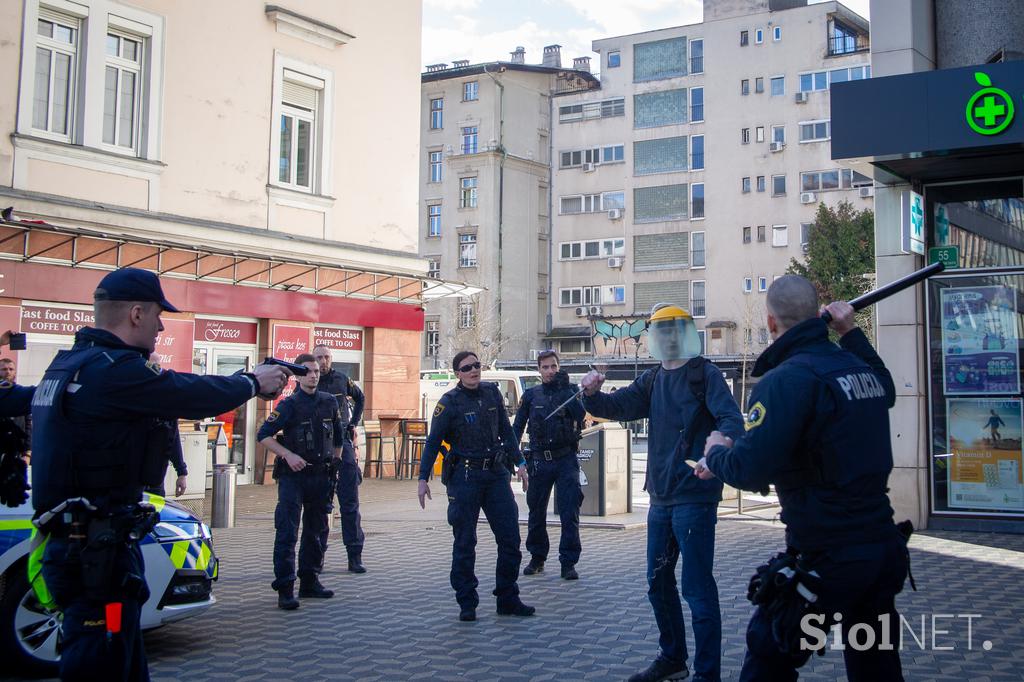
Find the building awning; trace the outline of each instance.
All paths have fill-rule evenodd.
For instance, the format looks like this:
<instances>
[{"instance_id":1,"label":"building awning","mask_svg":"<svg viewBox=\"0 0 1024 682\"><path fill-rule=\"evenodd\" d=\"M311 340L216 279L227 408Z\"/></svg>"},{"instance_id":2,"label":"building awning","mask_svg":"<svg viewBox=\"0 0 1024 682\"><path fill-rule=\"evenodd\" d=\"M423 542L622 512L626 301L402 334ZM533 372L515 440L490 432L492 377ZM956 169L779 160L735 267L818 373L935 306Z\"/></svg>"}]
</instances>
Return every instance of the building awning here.
<instances>
[{"instance_id":1,"label":"building awning","mask_svg":"<svg viewBox=\"0 0 1024 682\"><path fill-rule=\"evenodd\" d=\"M567 326L563 327L554 327L544 338L548 339L577 338L590 338L593 332L590 326Z\"/></svg>"},{"instance_id":2,"label":"building awning","mask_svg":"<svg viewBox=\"0 0 1024 682\"><path fill-rule=\"evenodd\" d=\"M5 209L0 220L0 259L83 268L107 270L131 266L150 270L163 277L335 296L418 305L426 301L449 297L470 297L484 291L482 287L459 282L350 266L343 267L318 261L267 257L267 253L251 251L240 245L236 250L179 243L172 239L157 240L109 233L100 230L76 226L56 225L41 221L18 220L10 209Z\"/></svg>"}]
</instances>

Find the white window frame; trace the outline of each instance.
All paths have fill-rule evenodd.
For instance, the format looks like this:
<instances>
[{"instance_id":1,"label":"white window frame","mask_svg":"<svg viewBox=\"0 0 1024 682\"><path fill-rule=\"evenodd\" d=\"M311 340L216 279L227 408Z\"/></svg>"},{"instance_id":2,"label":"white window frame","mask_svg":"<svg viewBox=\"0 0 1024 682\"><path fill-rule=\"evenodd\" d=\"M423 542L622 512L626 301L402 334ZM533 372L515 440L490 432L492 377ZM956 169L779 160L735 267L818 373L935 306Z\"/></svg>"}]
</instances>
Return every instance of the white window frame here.
<instances>
[{"instance_id":1,"label":"white window frame","mask_svg":"<svg viewBox=\"0 0 1024 682\"><path fill-rule=\"evenodd\" d=\"M332 185L332 150L335 112L334 101L335 82L333 72L321 66L301 61L275 51L272 93L270 173L270 185L317 195L324 195ZM311 148L311 182L309 188L281 182L279 178L280 138L280 123L282 115L289 114L289 110L283 102L283 85L285 81L285 71L289 72L286 80L318 90L317 110Z\"/></svg>"},{"instance_id":2,"label":"white window frame","mask_svg":"<svg viewBox=\"0 0 1024 682\"><path fill-rule=\"evenodd\" d=\"M479 81L475 80L463 82L462 95L462 102L479 101Z\"/></svg>"},{"instance_id":3,"label":"white window frame","mask_svg":"<svg viewBox=\"0 0 1024 682\"><path fill-rule=\"evenodd\" d=\"M814 222L805 222L800 224L800 243L802 247L806 247L809 244L810 234L814 227Z\"/></svg>"},{"instance_id":4,"label":"white window frame","mask_svg":"<svg viewBox=\"0 0 1024 682\"><path fill-rule=\"evenodd\" d=\"M756 187L756 191L762 193L766 191L766 185L765 176L756 176L756 180L755 183Z\"/></svg>"},{"instance_id":5,"label":"white window frame","mask_svg":"<svg viewBox=\"0 0 1024 682\"><path fill-rule=\"evenodd\" d=\"M607 68L621 68L621 51L619 50L608 51L606 62ZM612 65L612 57L613 55L617 57L616 63Z\"/></svg>"},{"instance_id":6,"label":"white window frame","mask_svg":"<svg viewBox=\"0 0 1024 682\"><path fill-rule=\"evenodd\" d=\"M768 90L771 97L780 96L784 97L786 93L785 80L785 74L780 74L769 77L769 86ZM782 86L782 90L779 94L774 92L774 82L781 80Z\"/></svg>"},{"instance_id":7,"label":"white window frame","mask_svg":"<svg viewBox=\"0 0 1024 682\"><path fill-rule=\"evenodd\" d=\"M472 302L464 302L459 302L457 314L457 323L459 329L472 329L475 325L475 304Z\"/></svg>"},{"instance_id":8,"label":"white window frame","mask_svg":"<svg viewBox=\"0 0 1024 682\"><path fill-rule=\"evenodd\" d=\"M758 276L758 292L762 293L766 292L768 287L767 282L767 277L763 276Z\"/></svg>"},{"instance_id":9,"label":"white window frame","mask_svg":"<svg viewBox=\"0 0 1024 682\"><path fill-rule=\"evenodd\" d=\"M705 187L705 183L702 182L698 183L690 183L689 186L690 199L689 204L689 215L690 221L700 221L705 219L706 215L706 193L703 191ZM694 206L695 193L694 188L699 186L702 188L702 197L701 216L696 216Z\"/></svg>"},{"instance_id":10,"label":"white window frame","mask_svg":"<svg viewBox=\"0 0 1024 682\"><path fill-rule=\"evenodd\" d=\"M459 154L474 154L480 152L479 139L479 125L475 124L471 125L464 125L460 127L460 133ZM472 140L471 144L468 142Z\"/></svg>"},{"instance_id":11,"label":"white window frame","mask_svg":"<svg viewBox=\"0 0 1024 682\"><path fill-rule=\"evenodd\" d=\"M428 152L428 184L435 184L443 181L443 171L444 159L443 150L439 149L430 149Z\"/></svg>"},{"instance_id":12,"label":"white window frame","mask_svg":"<svg viewBox=\"0 0 1024 682\"><path fill-rule=\"evenodd\" d=\"M477 235L474 231L470 233L459 233L459 259L458 268L476 268L478 263L477 254Z\"/></svg>"},{"instance_id":13,"label":"white window frame","mask_svg":"<svg viewBox=\"0 0 1024 682\"><path fill-rule=\"evenodd\" d=\"M752 278L750 277L743 278L742 287L743 293L748 294L752 292L753 286Z\"/></svg>"},{"instance_id":14,"label":"white window frame","mask_svg":"<svg viewBox=\"0 0 1024 682\"><path fill-rule=\"evenodd\" d=\"M706 231L691 231L689 242L690 256L689 261L691 270L701 270L706 268L707 260L707 246ZM703 265L694 265L694 255L696 251L694 247L696 235L701 235L703 243Z\"/></svg>"},{"instance_id":15,"label":"white window frame","mask_svg":"<svg viewBox=\"0 0 1024 682\"><path fill-rule=\"evenodd\" d=\"M752 190L751 176L745 176L741 178L741 193L750 193Z\"/></svg>"},{"instance_id":16,"label":"white window frame","mask_svg":"<svg viewBox=\"0 0 1024 682\"><path fill-rule=\"evenodd\" d=\"M813 120L798 121L798 135L799 143L802 144L814 143L826 141L831 139L831 130L830 119L817 119ZM810 125L814 126L822 123L826 124L826 137L814 137L806 139L803 139L802 134L802 127L806 125Z\"/></svg>"},{"instance_id":17,"label":"white window frame","mask_svg":"<svg viewBox=\"0 0 1024 682\"><path fill-rule=\"evenodd\" d=\"M705 70L704 67L703 62L705 54L703 48L704 41L701 37L696 39L690 39L687 46L689 75L703 74ZM692 68L694 56L693 53L693 45L696 43L700 43L701 47L701 53L700 57L701 61L701 67L699 71Z\"/></svg>"},{"instance_id":18,"label":"white window frame","mask_svg":"<svg viewBox=\"0 0 1024 682\"><path fill-rule=\"evenodd\" d=\"M477 175L459 177L459 209L476 209L478 206L478 201L479 179ZM467 184L467 180L473 180L472 184Z\"/></svg>"},{"instance_id":19,"label":"white window frame","mask_svg":"<svg viewBox=\"0 0 1024 682\"><path fill-rule=\"evenodd\" d=\"M691 87L688 92L689 102L689 123L701 123L705 121L704 111L705 107L704 92L704 87ZM695 118L693 114L695 110L694 99L694 93L699 91L701 93L700 112L700 118Z\"/></svg>"},{"instance_id":20,"label":"white window frame","mask_svg":"<svg viewBox=\"0 0 1024 682\"><path fill-rule=\"evenodd\" d=\"M427 276L436 279L441 279L441 256L432 256L428 258L428 267Z\"/></svg>"},{"instance_id":21,"label":"white window frame","mask_svg":"<svg viewBox=\"0 0 1024 682\"><path fill-rule=\"evenodd\" d=\"M425 341L425 355L429 357L438 357L440 349L440 324L439 320L427 320L425 323L424 335Z\"/></svg>"},{"instance_id":22,"label":"white window frame","mask_svg":"<svg viewBox=\"0 0 1024 682\"><path fill-rule=\"evenodd\" d=\"M428 97L429 127L430 130L443 130L444 108L444 97ZM440 107L436 109L434 107L434 102L440 102Z\"/></svg>"},{"instance_id":23,"label":"white window frame","mask_svg":"<svg viewBox=\"0 0 1024 682\"><path fill-rule=\"evenodd\" d=\"M432 202L427 204L427 217L428 215L426 236L429 238L440 238L442 235L443 204L439 202ZM437 229L435 234L432 228L432 220L435 216L437 219ZM431 212L434 208L438 208L436 216Z\"/></svg>"},{"instance_id":24,"label":"white window frame","mask_svg":"<svg viewBox=\"0 0 1024 682\"><path fill-rule=\"evenodd\" d=\"M741 144L745 145L750 144L750 127L746 127L741 129Z\"/></svg>"},{"instance_id":25,"label":"white window frame","mask_svg":"<svg viewBox=\"0 0 1024 682\"><path fill-rule=\"evenodd\" d=\"M69 28L75 32L72 44L64 43L38 34L38 21L29 35L33 36L33 45L25 51L31 50L33 62L38 59L37 49L44 49L50 51L50 74L48 82L46 121L46 128L34 128L35 86L35 79L24 85L23 89L28 90L31 109L27 114L32 134L64 142L72 142L76 136L76 123L78 116L78 107L77 103L80 77L79 72L80 47L82 43L82 19L78 16L58 12L40 7L38 20L43 20ZM69 57L69 84L66 106L66 133L53 132L54 65L56 52ZM22 59L28 59L28 55L24 54Z\"/></svg>"},{"instance_id":26,"label":"white window frame","mask_svg":"<svg viewBox=\"0 0 1024 682\"><path fill-rule=\"evenodd\" d=\"M763 44L764 40L764 32L762 28L756 28L755 31L755 44Z\"/></svg>"},{"instance_id":27,"label":"white window frame","mask_svg":"<svg viewBox=\"0 0 1024 682\"><path fill-rule=\"evenodd\" d=\"M559 123L566 123L594 119L625 116L625 97L615 97L603 100L583 102L569 105L561 105L558 111ZM571 111L578 107L579 111ZM571 110L563 113L563 109Z\"/></svg>"},{"instance_id":28,"label":"white window frame","mask_svg":"<svg viewBox=\"0 0 1024 682\"><path fill-rule=\"evenodd\" d=\"M601 290L601 306L626 305L625 286L623 285L602 285ZM622 293L621 300L617 300L616 291L620 289Z\"/></svg>"},{"instance_id":29,"label":"white window frame","mask_svg":"<svg viewBox=\"0 0 1024 682\"><path fill-rule=\"evenodd\" d=\"M690 304L690 312L693 318L701 319L707 317L707 285L706 280L691 280L690 285L690 294L689 298ZM704 290L704 294L703 298L704 302L702 311L697 310L693 303L697 298L695 292L697 285L701 285Z\"/></svg>"},{"instance_id":30,"label":"white window frame","mask_svg":"<svg viewBox=\"0 0 1024 682\"><path fill-rule=\"evenodd\" d=\"M602 297L601 295L602 285L587 285L589 286L565 287L559 289L558 307L563 308L568 308L582 306L602 305ZM567 293L569 297L569 302L563 302L563 295Z\"/></svg>"},{"instance_id":31,"label":"white window frame","mask_svg":"<svg viewBox=\"0 0 1024 682\"><path fill-rule=\"evenodd\" d=\"M777 178L783 178L783 184L786 185L787 183L785 174L777 174L771 176L772 184L773 188L771 194L772 197L783 197L787 195L788 187L784 187L782 192L777 192L775 182Z\"/></svg>"},{"instance_id":32,"label":"white window frame","mask_svg":"<svg viewBox=\"0 0 1024 682\"><path fill-rule=\"evenodd\" d=\"M781 41L782 37L782 31L781 26L774 26L773 29L773 41L776 42Z\"/></svg>"},{"instance_id":33,"label":"white window frame","mask_svg":"<svg viewBox=\"0 0 1024 682\"><path fill-rule=\"evenodd\" d=\"M786 141L785 128L786 128L784 124L774 124L770 126L770 142L779 142L785 145ZM781 130L781 139L776 139L776 132Z\"/></svg>"},{"instance_id":34,"label":"white window frame","mask_svg":"<svg viewBox=\"0 0 1024 682\"><path fill-rule=\"evenodd\" d=\"M788 225L772 225L772 241L771 246L774 248L779 248L788 247Z\"/></svg>"},{"instance_id":35,"label":"white window frame","mask_svg":"<svg viewBox=\"0 0 1024 682\"><path fill-rule=\"evenodd\" d=\"M625 257L625 238L609 238L606 239L564 242L559 243L558 261L594 260L612 257ZM587 245L596 245L597 251L596 255L587 255ZM569 255L563 253L568 247Z\"/></svg>"},{"instance_id":36,"label":"white window frame","mask_svg":"<svg viewBox=\"0 0 1024 682\"><path fill-rule=\"evenodd\" d=\"M691 172L697 171L698 172L706 170L707 150L705 142L705 137L702 133L701 135L690 135L688 142L688 170ZM701 139L700 166L698 169L694 161L695 157L694 147L695 148L694 140Z\"/></svg>"},{"instance_id":37,"label":"white window frame","mask_svg":"<svg viewBox=\"0 0 1024 682\"><path fill-rule=\"evenodd\" d=\"M755 129L755 143L761 143L765 142L765 126L757 126Z\"/></svg>"},{"instance_id":38,"label":"white window frame","mask_svg":"<svg viewBox=\"0 0 1024 682\"><path fill-rule=\"evenodd\" d=\"M117 153L136 155L139 140L141 136L141 114L143 96L142 89L142 75L145 69L146 38L111 26L108 30L104 40L105 78L107 69L114 69L117 75L116 79L113 115L114 119L113 142L103 141L103 148ZM135 83L132 101L132 128L128 145L120 143L123 131L121 127L122 109L122 88L126 72L133 75ZM132 61L120 56L125 40L138 43L138 61ZM110 55L105 51L108 37L117 37L119 47L117 56ZM104 104L103 119L105 120L107 111Z\"/></svg>"}]
</instances>

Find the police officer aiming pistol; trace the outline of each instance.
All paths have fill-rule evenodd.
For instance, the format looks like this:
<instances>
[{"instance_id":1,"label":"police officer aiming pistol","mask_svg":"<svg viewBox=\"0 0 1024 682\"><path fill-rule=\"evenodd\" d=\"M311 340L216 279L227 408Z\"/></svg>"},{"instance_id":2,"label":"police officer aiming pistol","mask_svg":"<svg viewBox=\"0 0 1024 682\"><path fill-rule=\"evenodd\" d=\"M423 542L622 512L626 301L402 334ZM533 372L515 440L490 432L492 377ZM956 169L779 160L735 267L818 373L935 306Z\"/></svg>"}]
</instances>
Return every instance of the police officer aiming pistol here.
<instances>
[{"instance_id":1,"label":"police officer aiming pistol","mask_svg":"<svg viewBox=\"0 0 1024 682\"><path fill-rule=\"evenodd\" d=\"M344 435L337 400L330 394L317 389L320 376L319 367L311 354L301 354L294 361L308 368L308 374L297 378L298 390L280 402L258 431L257 440L275 455L274 477L278 482L278 502L275 512L275 538L273 555L275 579L271 587L278 592L278 607L287 610L296 609L300 605L294 594L295 570L295 548L301 519L302 533L298 560L299 598L331 598L334 592L323 587L318 578L322 568L326 546L322 539L327 529L327 515L334 488L334 461L341 458ZM274 436L280 431L284 431L280 443Z\"/></svg>"},{"instance_id":2,"label":"police officer aiming pistol","mask_svg":"<svg viewBox=\"0 0 1024 682\"><path fill-rule=\"evenodd\" d=\"M154 427L157 420L198 419L228 411L258 395L276 395L289 377L285 369L267 365L230 376L202 376L163 370L147 360L154 349L163 311L178 312L164 296L157 276L145 270L125 268L106 274L94 292L95 327L81 328L71 349L59 352L41 380L31 404L35 431L32 472L33 500L40 537L48 535L42 560L42 575L50 593L63 613L60 673L63 680L146 680L148 672L140 629L141 606L149 596L139 542L159 519L153 506L140 504L143 488L160 483L166 463L166 435Z\"/></svg>"}]
</instances>

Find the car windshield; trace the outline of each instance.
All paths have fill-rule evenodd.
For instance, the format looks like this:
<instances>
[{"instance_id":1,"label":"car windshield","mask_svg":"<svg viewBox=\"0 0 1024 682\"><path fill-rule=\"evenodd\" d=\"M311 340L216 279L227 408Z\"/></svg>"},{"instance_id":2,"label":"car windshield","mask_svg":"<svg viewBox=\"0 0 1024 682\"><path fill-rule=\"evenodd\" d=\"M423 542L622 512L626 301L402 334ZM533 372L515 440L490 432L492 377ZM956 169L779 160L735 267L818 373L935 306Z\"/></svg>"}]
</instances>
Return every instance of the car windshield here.
<instances>
[{"instance_id":1,"label":"car windshield","mask_svg":"<svg viewBox=\"0 0 1024 682\"><path fill-rule=\"evenodd\" d=\"M523 393L530 388L537 385L541 383L541 378L538 376L524 376L520 378L520 383Z\"/></svg>"}]
</instances>

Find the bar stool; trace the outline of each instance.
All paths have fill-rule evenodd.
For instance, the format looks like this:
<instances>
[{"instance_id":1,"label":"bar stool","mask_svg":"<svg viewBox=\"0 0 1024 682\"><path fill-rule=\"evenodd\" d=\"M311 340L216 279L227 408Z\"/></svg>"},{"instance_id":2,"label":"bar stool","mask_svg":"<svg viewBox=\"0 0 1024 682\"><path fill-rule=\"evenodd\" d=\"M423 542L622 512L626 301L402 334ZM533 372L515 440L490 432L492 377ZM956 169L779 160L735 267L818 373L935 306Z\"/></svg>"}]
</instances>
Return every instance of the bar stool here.
<instances>
[{"instance_id":1,"label":"bar stool","mask_svg":"<svg viewBox=\"0 0 1024 682\"><path fill-rule=\"evenodd\" d=\"M364 420L363 424L367 455L367 467L375 464L375 478L383 478L383 467L385 463L394 465L397 473L399 461L397 441L396 437L382 435L380 420ZM391 450L391 459L384 459L384 445L389 445ZM376 454L370 444L375 442L377 443Z\"/></svg>"},{"instance_id":2,"label":"bar stool","mask_svg":"<svg viewBox=\"0 0 1024 682\"><path fill-rule=\"evenodd\" d=\"M417 470L427 435L427 424L425 420L415 419L406 419L401 422L400 429L403 437L401 461L399 468L396 472L396 478L407 478L412 479L418 477Z\"/></svg>"}]
</instances>

